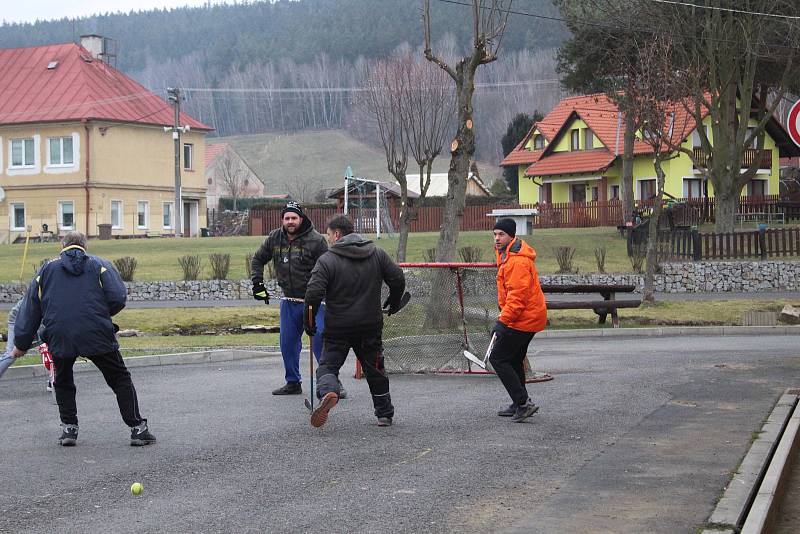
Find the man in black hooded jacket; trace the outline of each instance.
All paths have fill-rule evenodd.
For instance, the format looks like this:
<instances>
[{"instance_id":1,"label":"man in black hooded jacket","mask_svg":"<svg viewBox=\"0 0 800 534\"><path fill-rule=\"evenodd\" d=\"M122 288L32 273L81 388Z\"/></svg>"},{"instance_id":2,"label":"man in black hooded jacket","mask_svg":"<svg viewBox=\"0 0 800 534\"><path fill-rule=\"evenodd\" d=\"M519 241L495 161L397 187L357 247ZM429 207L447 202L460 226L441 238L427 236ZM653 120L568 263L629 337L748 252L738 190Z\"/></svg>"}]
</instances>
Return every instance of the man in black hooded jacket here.
<instances>
[{"instance_id":1,"label":"man in black hooded jacket","mask_svg":"<svg viewBox=\"0 0 800 534\"><path fill-rule=\"evenodd\" d=\"M341 386L338 376L351 347L363 368L373 398L374 410L379 426L391 426L394 410L389 392L389 382L383 364L381 287L384 282L388 285L390 293L383 306L390 315L398 311L405 286L404 273L384 251L354 232L353 223L344 215L333 216L327 226L327 236L332 245L318 260L312 272L305 295L304 328L309 335L316 333L316 327L308 312L308 308L317 309L322 300L326 299L324 341L322 355L317 373L317 396L322 399L317 409L312 413L311 424L317 428L325 423L329 412L338 402Z\"/></svg>"},{"instance_id":2,"label":"man in black hooded jacket","mask_svg":"<svg viewBox=\"0 0 800 534\"><path fill-rule=\"evenodd\" d=\"M316 261L327 249L326 239L315 230L311 221L305 214L297 202L289 201L281 211L282 227L272 230L251 260L251 278L254 298L269 303L269 296L263 280L265 265L272 261L277 280L284 296L280 303L280 327L279 342L285 370L285 385L273 391L272 395L293 395L302 393L300 365L300 353L302 349L303 319L303 300L306 290L306 286ZM314 354L318 361L322 350L322 335L316 335L312 342ZM320 330L324 330L323 316L319 307L315 307L320 325Z\"/></svg>"},{"instance_id":3,"label":"man in black hooded jacket","mask_svg":"<svg viewBox=\"0 0 800 534\"><path fill-rule=\"evenodd\" d=\"M71 446L76 444L78 429L77 409L75 400L76 390L73 377L73 366L78 355L87 358L96 365L115 394L123 420L131 429L131 446L137 446L153 444L157 439L149 431L146 419L140 416L136 392L129 372L121 356L115 334L115 326L111 318L125 307L127 290L118 273L108 261L86 253L86 236L80 232L70 232L64 237L60 256L44 265L29 286L14 326L14 357L21 356L31 345L41 322L43 328L42 341L47 343L53 356L55 371L54 389L62 424L61 445Z\"/></svg>"}]
</instances>

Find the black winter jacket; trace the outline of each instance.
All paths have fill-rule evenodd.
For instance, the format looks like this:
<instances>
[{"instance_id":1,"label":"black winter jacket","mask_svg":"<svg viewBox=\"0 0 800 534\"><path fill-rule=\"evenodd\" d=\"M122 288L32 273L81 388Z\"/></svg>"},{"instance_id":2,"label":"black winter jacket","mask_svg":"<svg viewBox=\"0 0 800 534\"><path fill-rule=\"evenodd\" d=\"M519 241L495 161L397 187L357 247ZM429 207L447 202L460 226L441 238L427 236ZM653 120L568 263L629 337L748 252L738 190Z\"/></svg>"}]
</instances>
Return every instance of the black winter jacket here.
<instances>
[{"instance_id":1,"label":"black winter jacket","mask_svg":"<svg viewBox=\"0 0 800 534\"><path fill-rule=\"evenodd\" d=\"M29 348L41 323L44 328L43 341L47 343L54 358L73 358L80 356L104 354L119 349L111 317L125 308L127 289L117 272L107 260L86 254L83 248L74 246L63 250L58 258L45 264L29 286L15 323L15 346L22 350Z\"/></svg>"},{"instance_id":2,"label":"black winter jacket","mask_svg":"<svg viewBox=\"0 0 800 534\"><path fill-rule=\"evenodd\" d=\"M303 217L303 221L295 237L290 241L287 233L283 227L273 230L267 237L253 257L251 264L251 280L253 284L263 282L265 265L272 259L278 283L286 297L303 299L311 272L318 258L328 250L326 238L315 231L311 222L307 217Z\"/></svg>"},{"instance_id":3,"label":"black winter jacket","mask_svg":"<svg viewBox=\"0 0 800 534\"><path fill-rule=\"evenodd\" d=\"M328 336L380 330L383 325L383 315L381 305L381 290L383 281L389 286L389 302L399 302L405 289L405 278L403 272L385 251L357 234L349 234L338 241L324 254L319 259L312 272L305 296L306 311L304 317L308 316L308 306L318 309L322 299L326 302L324 335Z\"/></svg>"}]
</instances>

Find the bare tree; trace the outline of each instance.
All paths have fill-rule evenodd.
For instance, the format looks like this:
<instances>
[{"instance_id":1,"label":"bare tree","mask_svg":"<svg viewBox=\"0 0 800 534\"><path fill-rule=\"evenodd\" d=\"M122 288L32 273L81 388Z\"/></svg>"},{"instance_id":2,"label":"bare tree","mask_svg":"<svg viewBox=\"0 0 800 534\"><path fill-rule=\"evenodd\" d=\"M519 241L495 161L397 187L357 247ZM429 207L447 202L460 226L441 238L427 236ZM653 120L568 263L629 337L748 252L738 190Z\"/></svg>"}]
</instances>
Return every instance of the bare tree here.
<instances>
[{"instance_id":1,"label":"bare tree","mask_svg":"<svg viewBox=\"0 0 800 534\"><path fill-rule=\"evenodd\" d=\"M757 173L765 156L764 143L766 127L789 89L796 88L800 74L797 61L800 48L800 5L793 0L767 0L733 3L743 9L733 9L725 2L711 0L701 6L665 4L649 6L661 31L682 28L671 56L673 64L671 79L682 84L681 90L688 98L684 100L686 110L700 127L706 118L710 119L710 128L697 127L701 150L675 144L671 148L687 155L701 175L713 185L715 200L715 228L717 232L731 232L734 228L736 210L742 189Z\"/></svg>"},{"instance_id":2,"label":"bare tree","mask_svg":"<svg viewBox=\"0 0 800 534\"><path fill-rule=\"evenodd\" d=\"M461 220L465 206L467 182L469 167L475 153L475 135L473 115L473 97L475 90L475 76L479 67L496 60L509 15L512 0L472 0L472 50L453 66L431 50L430 0L424 0L423 10L424 52L425 58L437 65L452 78L455 85L457 108L457 132L450 146L451 158L448 174L448 191L440 234L436 249L436 262L452 261L455 256Z\"/></svg>"},{"instance_id":3,"label":"bare tree","mask_svg":"<svg viewBox=\"0 0 800 534\"><path fill-rule=\"evenodd\" d=\"M387 60L380 60L364 64L361 75L363 91L357 100L373 119L383 147L388 171L399 184L401 192L401 205L405 207L408 203L408 186L406 174L408 163L408 142L405 122L409 120L408 111L404 106L404 94L412 61L410 55L400 53ZM397 253L397 261L404 261L409 227L403 227L403 221L408 222L407 217L401 216L401 230Z\"/></svg>"},{"instance_id":4,"label":"bare tree","mask_svg":"<svg viewBox=\"0 0 800 534\"><path fill-rule=\"evenodd\" d=\"M232 197L233 203L233 211L237 211L237 200L243 196L248 185L249 171L238 156L229 148L226 148L223 153L216 162L214 172L216 176L216 181L227 194Z\"/></svg>"},{"instance_id":5,"label":"bare tree","mask_svg":"<svg viewBox=\"0 0 800 534\"><path fill-rule=\"evenodd\" d=\"M412 220L416 219L417 211L424 203L430 185L432 169L435 160L441 153L445 140L446 133L451 129L454 116L454 95L449 86L447 75L428 61L414 59L409 53L409 68L404 71L406 78L404 82L405 89L402 94L402 107L405 112L404 128L410 154L419 168L419 196L412 204L403 198L400 216L400 244L398 248L398 261L404 261L408 234Z\"/></svg>"},{"instance_id":6,"label":"bare tree","mask_svg":"<svg viewBox=\"0 0 800 534\"><path fill-rule=\"evenodd\" d=\"M670 58L673 53L674 43L670 34L658 34L641 43L632 50L625 51L626 58L618 58L621 63L629 63L627 67L632 74L626 96L627 111L641 127L641 140L651 148L656 178L656 194L648 229L644 286L644 300L654 302L654 280L658 257L658 228L662 213L666 174L663 167L665 162L680 155L673 147L680 144L696 126L694 118L683 110L680 94L673 83L673 67Z\"/></svg>"}]
</instances>

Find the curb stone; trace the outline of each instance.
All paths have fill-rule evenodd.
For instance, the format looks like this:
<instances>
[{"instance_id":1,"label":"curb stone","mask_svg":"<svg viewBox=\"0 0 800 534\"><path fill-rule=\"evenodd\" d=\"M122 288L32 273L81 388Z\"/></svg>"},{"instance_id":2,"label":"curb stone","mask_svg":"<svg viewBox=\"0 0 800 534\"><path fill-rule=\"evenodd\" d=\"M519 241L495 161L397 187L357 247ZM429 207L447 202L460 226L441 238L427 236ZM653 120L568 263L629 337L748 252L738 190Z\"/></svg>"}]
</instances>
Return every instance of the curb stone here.
<instances>
[{"instance_id":1,"label":"curb stone","mask_svg":"<svg viewBox=\"0 0 800 534\"><path fill-rule=\"evenodd\" d=\"M780 397L728 485L709 519L707 524L731 529L728 531L756 534L762 532L773 509L774 499L784 471L787 457L796 441L797 428L800 421L800 415L795 408L798 402L798 395L789 390ZM707 529L703 532L719 532L719 530ZM792 443L786 444L784 438L788 438ZM785 429L793 431L788 434L783 433Z\"/></svg>"}]
</instances>

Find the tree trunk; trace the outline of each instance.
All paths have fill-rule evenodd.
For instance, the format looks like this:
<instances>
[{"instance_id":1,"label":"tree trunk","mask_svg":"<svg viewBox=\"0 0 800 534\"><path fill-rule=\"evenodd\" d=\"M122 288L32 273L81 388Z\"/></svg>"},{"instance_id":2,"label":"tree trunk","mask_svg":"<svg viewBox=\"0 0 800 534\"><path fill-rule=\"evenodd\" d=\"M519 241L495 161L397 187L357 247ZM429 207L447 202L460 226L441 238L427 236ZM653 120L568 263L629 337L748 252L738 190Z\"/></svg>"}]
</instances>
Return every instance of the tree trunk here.
<instances>
[{"instance_id":1,"label":"tree trunk","mask_svg":"<svg viewBox=\"0 0 800 534\"><path fill-rule=\"evenodd\" d=\"M459 80L457 84L458 114L458 128L455 139L451 145L451 159L448 174L448 194L445 201L445 206L439 239L437 243L436 256L436 262L446 262L453 261L456 253L456 247L460 230L460 224L466 201L467 180L470 164L475 152L475 136L473 127L472 106L472 98L474 90L474 74L470 71L468 61L462 60L457 66L457 73Z\"/></svg>"},{"instance_id":2,"label":"tree trunk","mask_svg":"<svg viewBox=\"0 0 800 534\"><path fill-rule=\"evenodd\" d=\"M646 257L646 265L644 281L644 295L643 299L648 302L655 302L654 289L654 280L658 257L658 250L657 246L658 238L658 224L663 210L662 205L664 192L665 176L661 163L661 160L657 157L654 162L657 179L657 193L653 208L648 230L649 230Z\"/></svg>"},{"instance_id":3,"label":"tree trunk","mask_svg":"<svg viewBox=\"0 0 800 534\"><path fill-rule=\"evenodd\" d=\"M451 262L455 257L461 219L464 211L469 167L475 151L475 138L472 115L472 98L474 90L474 71L470 70L469 59L463 59L458 64L456 69L457 77L456 90L458 105L458 127L456 135L451 145L451 159L448 174L448 189L438 243L436 250L436 262ZM458 319L450 305L455 290L450 269L437 269L434 275L431 294L428 302L425 324L426 329L445 329L457 323Z\"/></svg>"},{"instance_id":4,"label":"tree trunk","mask_svg":"<svg viewBox=\"0 0 800 534\"><path fill-rule=\"evenodd\" d=\"M735 229L735 215L737 211L739 202L738 191L735 193L723 191L719 191L715 189L715 203L714 207L715 211L715 233L732 233Z\"/></svg>"},{"instance_id":5,"label":"tree trunk","mask_svg":"<svg viewBox=\"0 0 800 534\"><path fill-rule=\"evenodd\" d=\"M634 186L633 173L634 151L634 144L636 137L636 126L634 118L632 114L626 112L625 117L624 142L624 148L622 162L622 172L620 192L621 195L623 219L622 224L632 220L632 215L634 207Z\"/></svg>"},{"instance_id":6,"label":"tree trunk","mask_svg":"<svg viewBox=\"0 0 800 534\"><path fill-rule=\"evenodd\" d=\"M412 211L407 198L407 186L401 186L401 210L399 218L399 237L396 258L396 262L406 262L408 238L410 230L412 215Z\"/></svg>"}]
</instances>

